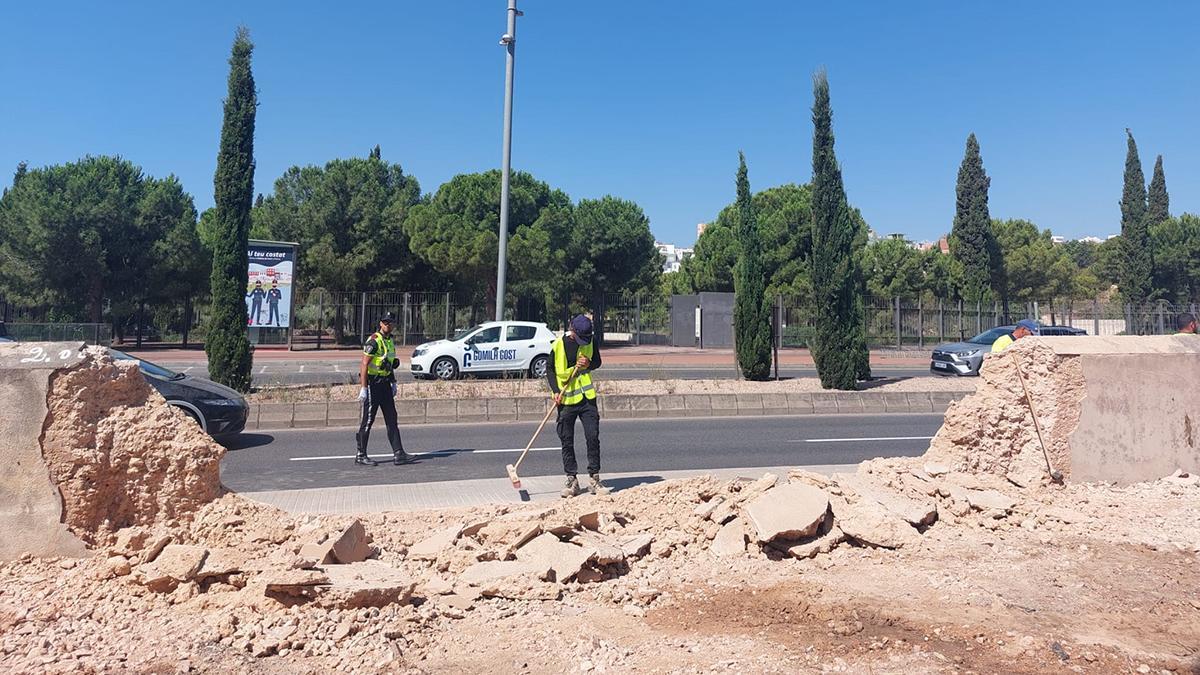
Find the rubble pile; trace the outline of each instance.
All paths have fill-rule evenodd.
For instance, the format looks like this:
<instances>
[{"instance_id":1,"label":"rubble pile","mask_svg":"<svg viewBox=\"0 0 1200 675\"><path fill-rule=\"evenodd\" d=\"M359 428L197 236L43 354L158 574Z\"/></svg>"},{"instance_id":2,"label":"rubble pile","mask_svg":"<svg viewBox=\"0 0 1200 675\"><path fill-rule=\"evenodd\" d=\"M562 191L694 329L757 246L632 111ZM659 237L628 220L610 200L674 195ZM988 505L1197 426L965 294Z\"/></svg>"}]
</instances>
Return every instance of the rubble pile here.
<instances>
[{"instance_id":1,"label":"rubble pile","mask_svg":"<svg viewBox=\"0 0 1200 675\"><path fill-rule=\"evenodd\" d=\"M68 523L93 550L85 559L22 559L0 565L0 671L315 672L329 671L614 672L633 670L953 672L975 668L1041 671L1066 663L1083 672L1108 672L1144 661L1166 671L1184 672L1195 637L1200 637L1200 606L1194 560L1200 551L1200 479L1182 473L1151 483L1122 487L1049 483L1040 451L1022 429L1028 407L1003 376L1012 363L1000 358L986 369L980 392L955 406L926 457L867 461L854 472L826 476L800 470L721 482L710 477L650 483L608 495L537 504L349 516L294 516L220 490L215 471L221 450L132 383L131 373L94 353L80 367L55 375L45 450L65 499ZM1065 615L1097 603L1084 625L1105 624L1107 633L1086 650L1067 639L1084 639L1083 627L1047 642L1038 631L1067 630ZM1053 400L1040 415L1053 438L1070 424L1072 390L1057 386L1034 397ZM1021 352L1026 378L1062 382L1072 366L1030 349ZM1050 594L1012 583L1012 568L1023 565L1071 591ZM1147 601L1139 581L1156 570L1177 585ZM1152 635L1134 644L1117 640L1136 613ZM103 405L60 400L81 386L103 393ZM973 604L983 608L988 621L972 625ZM1153 606L1156 621L1136 608Z\"/></svg>"}]
</instances>

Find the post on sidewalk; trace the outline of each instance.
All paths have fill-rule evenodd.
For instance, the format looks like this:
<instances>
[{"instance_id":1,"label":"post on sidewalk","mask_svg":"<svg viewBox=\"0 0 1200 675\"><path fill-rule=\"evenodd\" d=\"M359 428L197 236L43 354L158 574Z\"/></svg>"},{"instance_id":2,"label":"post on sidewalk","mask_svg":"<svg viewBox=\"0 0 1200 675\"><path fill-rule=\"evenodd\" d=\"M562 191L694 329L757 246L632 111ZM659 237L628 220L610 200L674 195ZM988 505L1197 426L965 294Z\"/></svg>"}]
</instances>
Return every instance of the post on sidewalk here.
<instances>
[{"instance_id":1,"label":"post on sidewalk","mask_svg":"<svg viewBox=\"0 0 1200 675\"><path fill-rule=\"evenodd\" d=\"M402 330L402 346L406 346L409 324L409 292L405 292L403 296Z\"/></svg>"},{"instance_id":2,"label":"post on sidewalk","mask_svg":"<svg viewBox=\"0 0 1200 675\"><path fill-rule=\"evenodd\" d=\"M894 324L896 347L898 350L902 347L901 340L901 332L900 299L897 295L893 301Z\"/></svg>"},{"instance_id":3,"label":"post on sidewalk","mask_svg":"<svg viewBox=\"0 0 1200 675\"><path fill-rule=\"evenodd\" d=\"M640 301L641 295L640 291L635 296L635 334L634 343L636 346L640 346L640 338L642 329L641 316L641 310Z\"/></svg>"},{"instance_id":4,"label":"post on sidewalk","mask_svg":"<svg viewBox=\"0 0 1200 675\"><path fill-rule=\"evenodd\" d=\"M359 338L360 343L365 343L366 339L366 305L367 293L364 291L361 298L360 327L360 334Z\"/></svg>"},{"instance_id":5,"label":"post on sidewalk","mask_svg":"<svg viewBox=\"0 0 1200 675\"><path fill-rule=\"evenodd\" d=\"M451 301L450 296L450 292L445 292L445 322L444 339L448 339L450 336L450 305Z\"/></svg>"},{"instance_id":6,"label":"post on sidewalk","mask_svg":"<svg viewBox=\"0 0 1200 675\"><path fill-rule=\"evenodd\" d=\"M938 304L939 337L939 342L943 343L946 342L945 333L944 306L944 300L939 297Z\"/></svg>"},{"instance_id":7,"label":"post on sidewalk","mask_svg":"<svg viewBox=\"0 0 1200 675\"><path fill-rule=\"evenodd\" d=\"M917 332L918 342L918 347L924 349L924 339L923 341L924 327L923 298L918 295L918 328Z\"/></svg>"},{"instance_id":8,"label":"post on sidewalk","mask_svg":"<svg viewBox=\"0 0 1200 675\"><path fill-rule=\"evenodd\" d=\"M772 332L774 375L775 380L779 381L779 349L782 338L781 331L782 322L781 317L781 296L777 295L775 299L775 304L772 314Z\"/></svg>"},{"instance_id":9,"label":"post on sidewalk","mask_svg":"<svg viewBox=\"0 0 1200 675\"><path fill-rule=\"evenodd\" d=\"M323 319L324 291L322 288L319 295L318 306L317 335L317 342L316 349L320 350L322 346L323 328Z\"/></svg>"}]
</instances>

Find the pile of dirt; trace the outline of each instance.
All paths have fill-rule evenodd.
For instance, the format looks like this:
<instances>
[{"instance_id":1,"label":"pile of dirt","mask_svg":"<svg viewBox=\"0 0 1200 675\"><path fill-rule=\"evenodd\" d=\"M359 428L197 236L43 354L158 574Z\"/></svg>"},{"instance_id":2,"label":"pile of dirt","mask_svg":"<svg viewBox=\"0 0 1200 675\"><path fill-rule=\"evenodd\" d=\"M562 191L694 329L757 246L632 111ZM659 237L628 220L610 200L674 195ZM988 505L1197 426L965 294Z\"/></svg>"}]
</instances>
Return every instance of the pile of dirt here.
<instances>
[{"instance_id":1,"label":"pile of dirt","mask_svg":"<svg viewBox=\"0 0 1200 675\"><path fill-rule=\"evenodd\" d=\"M198 507L220 495L219 462L225 450L177 410L166 405L164 399L139 375L135 361L115 361L103 348L86 348L78 365L52 374L48 398L48 412L42 438L42 452L51 477L63 496L65 524L86 543L96 543L122 527L188 520Z\"/></svg>"}]
</instances>

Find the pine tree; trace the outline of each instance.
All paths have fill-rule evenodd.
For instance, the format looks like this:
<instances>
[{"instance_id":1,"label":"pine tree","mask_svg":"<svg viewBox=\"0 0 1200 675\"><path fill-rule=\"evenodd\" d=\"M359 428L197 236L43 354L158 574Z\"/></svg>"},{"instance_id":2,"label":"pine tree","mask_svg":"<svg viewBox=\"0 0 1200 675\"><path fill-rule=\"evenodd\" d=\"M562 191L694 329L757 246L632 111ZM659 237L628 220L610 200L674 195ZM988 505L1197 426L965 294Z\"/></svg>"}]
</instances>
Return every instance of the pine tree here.
<instances>
[{"instance_id":1,"label":"pine tree","mask_svg":"<svg viewBox=\"0 0 1200 675\"><path fill-rule=\"evenodd\" d=\"M374 147L370 153L370 159L381 159L381 147L377 143Z\"/></svg>"},{"instance_id":2,"label":"pine tree","mask_svg":"<svg viewBox=\"0 0 1200 675\"><path fill-rule=\"evenodd\" d=\"M212 310L206 344L210 379L243 392L250 391L252 355L247 336L247 313L245 301L248 262L247 253L254 172L253 143L257 98L251 67L252 44L244 27L238 29L231 51L227 98L224 103L224 116L216 171L214 176L215 228L219 234L214 248L211 281Z\"/></svg>"},{"instance_id":3,"label":"pine tree","mask_svg":"<svg viewBox=\"0 0 1200 675\"><path fill-rule=\"evenodd\" d=\"M739 152L739 166L736 183L739 224L737 235L741 251L735 272L735 306L734 329L738 362L744 376L750 380L764 380L769 377L771 361L771 338L770 307L766 297L766 280L761 239L752 202L744 155Z\"/></svg>"},{"instance_id":4,"label":"pine tree","mask_svg":"<svg viewBox=\"0 0 1200 675\"><path fill-rule=\"evenodd\" d=\"M1157 155L1152 178L1149 186L1147 210L1147 226L1152 227L1170 218L1169 209L1169 197L1166 187L1162 155Z\"/></svg>"},{"instance_id":5,"label":"pine tree","mask_svg":"<svg viewBox=\"0 0 1200 675\"><path fill-rule=\"evenodd\" d=\"M828 79L823 71L814 76L812 212L813 216L813 258L812 279L816 311L813 356L823 388L853 390L857 388L857 375L862 371L861 350L865 348L865 340L859 340L863 324L860 284L856 277L853 250L856 230L844 192L841 172L835 156Z\"/></svg>"},{"instance_id":6,"label":"pine tree","mask_svg":"<svg viewBox=\"0 0 1200 675\"><path fill-rule=\"evenodd\" d=\"M1121 204L1121 249L1123 254L1119 271L1119 288L1126 302L1135 304L1145 302L1151 294L1153 267L1146 214L1147 206L1145 182L1136 144L1131 132L1127 129L1127 154L1124 178L1124 186Z\"/></svg>"},{"instance_id":7,"label":"pine tree","mask_svg":"<svg viewBox=\"0 0 1200 675\"><path fill-rule=\"evenodd\" d=\"M956 190L956 212L952 228L950 241L953 255L962 265L964 271L963 282L963 298L973 302L982 301L988 294L989 288L994 288L1003 296L1003 281L998 273L1003 268L1000 260L993 260L998 254L991 228L991 221L988 206L988 190L990 186L990 179L985 172L977 139L972 132L967 139L965 152L958 174Z\"/></svg>"}]
</instances>

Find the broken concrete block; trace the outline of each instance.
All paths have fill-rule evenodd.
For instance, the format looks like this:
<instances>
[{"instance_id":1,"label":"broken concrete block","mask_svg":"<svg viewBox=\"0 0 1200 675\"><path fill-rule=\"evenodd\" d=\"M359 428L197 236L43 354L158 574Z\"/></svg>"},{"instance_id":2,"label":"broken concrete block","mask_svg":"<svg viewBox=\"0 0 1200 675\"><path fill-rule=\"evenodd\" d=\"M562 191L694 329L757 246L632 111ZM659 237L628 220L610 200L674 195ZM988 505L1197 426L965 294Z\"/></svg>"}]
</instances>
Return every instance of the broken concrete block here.
<instances>
[{"instance_id":1,"label":"broken concrete block","mask_svg":"<svg viewBox=\"0 0 1200 675\"><path fill-rule=\"evenodd\" d=\"M580 544L594 550L594 553L590 561L600 565L618 564L624 562L625 554L621 548L602 535L587 533L576 537Z\"/></svg>"},{"instance_id":2,"label":"broken concrete block","mask_svg":"<svg viewBox=\"0 0 1200 675\"><path fill-rule=\"evenodd\" d=\"M621 550L626 557L639 557L645 555L649 550L651 544L654 540L654 536L648 533L644 533L629 537L623 540L620 545Z\"/></svg>"},{"instance_id":3,"label":"broken concrete block","mask_svg":"<svg viewBox=\"0 0 1200 675\"><path fill-rule=\"evenodd\" d=\"M765 543L777 539L800 539L815 534L825 518L829 507L828 495L824 491L803 483L789 483L771 489L746 505L746 517L757 541Z\"/></svg>"},{"instance_id":4,"label":"broken concrete block","mask_svg":"<svg viewBox=\"0 0 1200 675\"><path fill-rule=\"evenodd\" d=\"M371 553L368 537L363 526L359 520L355 519L339 536L333 538L332 549L333 554L339 563L346 564L364 561Z\"/></svg>"},{"instance_id":5,"label":"broken concrete block","mask_svg":"<svg viewBox=\"0 0 1200 675\"><path fill-rule=\"evenodd\" d=\"M472 523L463 528L460 536L469 536L473 537L478 533L492 521L484 520Z\"/></svg>"},{"instance_id":6,"label":"broken concrete block","mask_svg":"<svg viewBox=\"0 0 1200 675\"><path fill-rule=\"evenodd\" d=\"M586 567L576 574L576 581L582 584L602 582L605 578L604 572L591 567Z\"/></svg>"},{"instance_id":7,"label":"broken concrete block","mask_svg":"<svg viewBox=\"0 0 1200 675\"><path fill-rule=\"evenodd\" d=\"M917 543L921 537L916 530L904 520L875 502L866 500L838 508L834 513L836 526L841 529L847 537L866 545L888 548L899 548Z\"/></svg>"},{"instance_id":8,"label":"broken concrete block","mask_svg":"<svg viewBox=\"0 0 1200 675\"><path fill-rule=\"evenodd\" d=\"M968 502L976 510L1009 512L1017 505L1015 500L995 490L965 490L965 495Z\"/></svg>"},{"instance_id":9,"label":"broken concrete block","mask_svg":"<svg viewBox=\"0 0 1200 675\"><path fill-rule=\"evenodd\" d=\"M439 599L439 602L447 606L464 612L474 609L474 599L467 596L452 593Z\"/></svg>"},{"instance_id":10,"label":"broken concrete block","mask_svg":"<svg viewBox=\"0 0 1200 675\"><path fill-rule=\"evenodd\" d=\"M737 509L735 504L730 501L723 501L709 513L709 519L713 522L719 525L723 525L737 516Z\"/></svg>"},{"instance_id":11,"label":"broken concrete block","mask_svg":"<svg viewBox=\"0 0 1200 675\"><path fill-rule=\"evenodd\" d=\"M298 554L302 558L306 561L305 568L329 564L337 562L333 552L333 541L327 538L324 542L319 543L315 542L310 542L302 545Z\"/></svg>"},{"instance_id":12,"label":"broken concrete block","mask_svg":"<svg viewBox=\"0 0 1200 675\"><path fill-rule=\"evenodd\" d=\"M798 559L809 559L831 551L846 538L841 529L834 525L829 531L811 540L800 542L776 542L772 544L773 547Z\"/></svg>"},{"instance_id":13,"label":"broken concrete block","mask_svg":"<svg viewBox=\"0 0 1200 675\"><path fill-rule=\"evenodd\" d=\"M859 474L835 474L834 479L839 486L862 499L873 500L915 526L924 526L932 524L937 519L937 506L933 500L916 499L901 493L873 483Z\"/></svg>"},{"instance_id":14,"label":"broken concrete block","mask_svg":"<svg viewBox=\"0 0 1200 675\"><path fill-rule=\"evenodd\" d=\"M1039 515L1049 519L1061 522L1065 524L1075 524L1085 522L1090 518L1081 512L1061 507L1048 507L1040 511Z\"/></svg>"},{"instance_id":15,"label":"broken concrete block","mask_svg":"<svg viewBox=\"0 0 1200 675\"><path fill-rule=\"evenodd\" d=\"M472 565L465 569L457 578L460 583L478 586L488 584L510 577L525 575L534 575L540 578L548 577L550 573L550 567L532 563L519 561L484 561Z\"/></svg>"},{"instance_id":16,"label":"broken concrete block","mask_svg":"<svg viewBox=\"0 0 1200 675\"><path fill-rule=\"evenodd\" d=\"M113 547L115 551L128 557L130 557L143 549L150 535L146 530L138 526L132 526L121 529L117 534L116 541Z\"/></svg>"},{"instance_id":17,"label":"broken concrete block","mask_svg":"<svg viewBox=\"0 0 1200 675\"><path fill-rule=\"evenodd\" d=\"M718 497L715 497L706 502L702 502L694 509L693 514L700 517L702 520L708 518L714 509L718 507L724 500Z\"/></svg>"},{"instance_id":18,"label":"broken concrete block","mask_svg":"<svg viewBox=\"0 0 1200 675\"><path fill-rule=\"evenodd\" d=\"M935 477L944 475L950 473L950 468L946 465L930 462L924 465L924 471L929 475Z\"/></svg>"},{"instance_id":19,"label":"broken concrete block","mask_svg":"<svg viewBox=\"0 0 1200 675\"><path fill-rule=\"evenodd\" d=\"M453 587L452 583L440 577L435 577L424 583L424 591L431 595L447 595L453 592Z\"/></svg>"},{"instance_id":20,"label":"broken concrete block","mask_svg":"<svg viewBox=\"0 0 1200 675\"><path fill-rule=\"evenodd\" d=\"M172 590L180 583L194 579L202 566L209 551L203 547L187 545L167 545L153 562L144 564L138 569L147 587L158 592L166 592Z\"/></svg>"},{"instance_id":21,"label":"broken concrete block","mask_svg":"<svg viewBox=\"0 0 1200 675\"><path fill-rule=\"evenodd\" d=\"M214 548L209 550L208 554L196 575L196 579L203 579L228 576L242 571L243 564L242 555L235 550L223 548Z\"/></svg>"},{"instance_id":22,"label":"broken concrete block","mask_svg":"<svg viewBox=\"0 0 1200 675\"><path fill-rule=\"evenodd\" d=\"M746 549L746 537L745 526L741 519L734 519L723 526L711 543L709 550L717 556L732 556L744 554Z\"/></svg>"},{"instance_id":23,"label":"broken concrete block","mask_svg":"<svg viewBox=\"0 0 1200 675\"><path fill-rule=\"evenodd\" d=\"M379 607L409 601L416 584L401 570L381 561L368 560L347 564L328 565L323 571L328 578L328 586L318 589L317 599L320 606L343 608Z\"/></svg>"},{"instance_id":24,"label":"broken concrete block","mask_svg":"<svg viewBox=\"0 0 1200 675\"><path fill-rule=\"evenodd\" d=\"M597 511L584 514L579 517L578 522L580 527L592 531L599 531L611 520L607 514Z\"/></svg>"},{"instance_id":25,"label":"broken concrete block","mask_svg":"<svg viewBox=\"0 0 1200 675\"><path fill-rule=\"evenodd\" d=\"M476 537L488 546L499 547L504 547L510 550L514 550L542 533L542 526L538 521L518 520L498 520L484 526L476 532Z\"/></svg>"},{"instance_id":26,"label":"broken concrete block","mask_svg":"<svg viewBox=\"0 0 1200 675\"><path fill-rule=\"evenodd\" d=\"M595 549L563 542L551 533L543 533L516 551L517 561L535 564L540 567L550 567L557 582L563 583L574 577L595 554Z\"/></svg>"},{"instance_id":27,"label":"broken concrete block","mask_svg":"<svg viewBox=\"0 0 1200 675\"><path fill-rule=\"evenodd\" d=\"M415 544L409 550L408 557L417 560L435 560L445 550L452 546L458 538L462 530L462 525L454 525L437 531L429 537Z\"/></svg>"},{"instance_id":28,"label":"broken concrete block","mask_svg":"<svg viewBox=\"0 0 1200 675\"><path fill-rule=\"evenodd\" d=\"M161 536L148 540L144 550L145 552L141 562L145 563L154 561L157 557L172 540L170 536Z\"/></svg>"},{"instance_id":29,"label":"broken concrete block","mask_svg":"<svg viewBox=\"0 0 1200 675\"><path fill-rule=\"evenodd\" d=\"M297 597L314 597L316 586L328 584L329 579L323 572L310 570L287 570L274 572L267 576L265 589L266 595L281 595Z\"/></svg>"},{"instance_id":30,"label":"broken concrete block","mask_svg":"<svg viewBox=\"0 0 1200 675\"><path fill-rule=\"evenodd\" d=\"M789 470L788 476L789 482L796 483L804 483L824 490L828 488L832 485L832 481L826 476L802 469L794 468Z\"/></svg>"},{"instance_id":31,"label":"broken concrete block","mask_svg":"<svg viewBox=\"0 0 1200 675\"><path fill-rule=\"evenodd\" d=\"M537 573L525 573L494 580L481 586L479 593L482 597L511 599L516 600L546 600L557 601L562 597L562 587L556 583L545 583Z\"/></svg>"}]
</instances>

